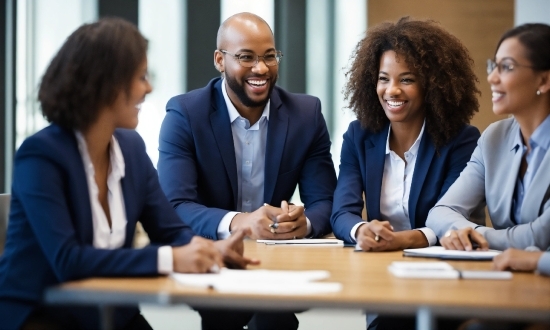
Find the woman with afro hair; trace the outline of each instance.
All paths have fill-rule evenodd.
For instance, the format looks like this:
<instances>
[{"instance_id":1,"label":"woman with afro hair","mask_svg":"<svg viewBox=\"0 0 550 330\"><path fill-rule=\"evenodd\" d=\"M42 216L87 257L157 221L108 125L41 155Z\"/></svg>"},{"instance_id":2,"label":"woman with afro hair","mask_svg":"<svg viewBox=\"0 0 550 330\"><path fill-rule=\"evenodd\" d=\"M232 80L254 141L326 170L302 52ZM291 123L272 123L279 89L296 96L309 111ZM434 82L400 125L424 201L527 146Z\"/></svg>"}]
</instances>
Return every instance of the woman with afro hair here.
<instances>
[{"instance_id":1,"label":"woman with afro hair","mask_svg":"<svg viewBox=\"0 0 550 330\"><path fill-rule=\"evenodd\" d=\"M403 17L395 23L383 23L368 30L364 39L359 42L352 57L353 62L347 74L348 80L344 93L358 119L351 123L343 138L339 178L335 193L331 222L335 236L349 243L356 243L363 251L384 251L426 247L437 244L437 235L424 225L429 211L457 178L470 158L480 134L478 129L468 124L479 106L477 97L480 93L476 86L477 79L473 71L473 61L464 45L456 38L433 21L419 21ZM369 328L386 329L395 318L381 322L369 322ZM363 205L366 205L367 220L361 218ZM407 328L404 323L396 323L397 328ZM408 320L413 328L415 320Z\"/></svg>"}]
</instances>

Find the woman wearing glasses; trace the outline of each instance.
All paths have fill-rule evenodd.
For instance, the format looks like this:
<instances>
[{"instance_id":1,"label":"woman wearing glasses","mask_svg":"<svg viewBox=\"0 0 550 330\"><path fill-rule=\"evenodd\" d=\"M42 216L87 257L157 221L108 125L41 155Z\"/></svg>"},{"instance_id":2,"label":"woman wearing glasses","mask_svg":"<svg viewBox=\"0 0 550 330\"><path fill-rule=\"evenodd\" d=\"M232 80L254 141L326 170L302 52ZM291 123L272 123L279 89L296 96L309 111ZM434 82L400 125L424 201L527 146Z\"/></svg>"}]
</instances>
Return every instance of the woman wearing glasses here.
<instances>
[{"instance_id":1,"label":"woman wearing glasses","mask_svg":"<svg viewBox=\"0 0 550 330\"><path fill-rule=\"evenodd\" d=\"M43 76L38 96L44 115L52 124L25 140L15 155L10 216L5 249L0 261L0 329L96 329L100 328L98 310L94 308L70 306L54 307L41 305L45 288L69 281L90 277L154 276L172 272L207 272L221 266L223 259L243 268L251 261L242 257L242 232L225 241L214 242L194 236L193 231L179 219L160 188L156 171L146 153L143 141L134 130L138 122L138 113L146 95L153 90L147 79L146 41L133 24L119 19L105 19L79 28L70 36L53 59ZM136 307L123 307L114 312L114 329L151 329ZM152 244L141 249L131 249L137 221L143 224Z\"/></svg>"},{"instance_id":2,"label":"woman wearing glasses","mask_svg":"<svg viewBox=\"0 0 550 330\"><path fill-rule=\"evenodd\" d=\"M505 33L499 41L494 61L488 61L488 81L491 86L494 113L502 115L506 114L512 117L496 122L487 128L480 139L469 163L461 175L444 196L430 212L427 223L440 238L441 244L448 249L471 250L473 241L483 248L502 249L513 248L524 249L532 246L545 251L550 245L550 152L550 93L550 26L543 24L526 24L514 28ZM474 210L482 209L487 205L493 228L476 225ZM538 261L538 267L548 263L549 254L545 254Z\"/></svg>"}]
</instances>

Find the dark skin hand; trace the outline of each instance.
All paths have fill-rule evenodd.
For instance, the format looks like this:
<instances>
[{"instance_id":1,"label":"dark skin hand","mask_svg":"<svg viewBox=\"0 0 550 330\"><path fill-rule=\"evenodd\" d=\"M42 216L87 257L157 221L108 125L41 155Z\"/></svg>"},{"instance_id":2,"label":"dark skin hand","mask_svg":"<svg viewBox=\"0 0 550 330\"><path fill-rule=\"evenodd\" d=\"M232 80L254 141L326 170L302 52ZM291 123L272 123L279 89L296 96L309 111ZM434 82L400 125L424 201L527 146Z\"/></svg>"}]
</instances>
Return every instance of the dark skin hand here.
<instances>
[{"instance_id":1,"label":"dark skin hand","mask_svg":"<svg viewBox=\"0 0 550 330\"><path fill-rule=\"evenodd\" d=\"M244 247L243 240L246 236L250 235L250 229L244 229L242 230L237 230L227 239L214 242L215 246L221 254L223 258L223 262L227 268L240 269L245 269L249 265L259 265L260 261L256 259L251 259L243 256L244 252Z\"/></svg>"},{"instance_id":2,"label":"dark skin hand","mask_svg":"<svg viewBox=\"0 0 550 330\"><path fill-rule=\"evenodd\" d=\"M307 223L303 206L290 205L285 201L283 201L280 208L265 204L252 213L239 213L233 219L230 225L230 232L242 228L249 228L251 232L250 239L287 239L302 238L307 235ZM269 226L275 224L274 228Z\"/></svg>"},{"instance_id":3,"label":"dark skin hand","mask_svg":"<svg viewBox=\"0 0 550 330\"><path fill-rule=\"evenodd\" d=\"M429 244L424 234L418 230L409 230L394 232L392 227L388 221L373 220L360 226L356 233L356 240L361 249L365 251L379 252L382 251L392 251L401 250L407 248L414 248L427 247Z\"/></svg>"}]
</instances>

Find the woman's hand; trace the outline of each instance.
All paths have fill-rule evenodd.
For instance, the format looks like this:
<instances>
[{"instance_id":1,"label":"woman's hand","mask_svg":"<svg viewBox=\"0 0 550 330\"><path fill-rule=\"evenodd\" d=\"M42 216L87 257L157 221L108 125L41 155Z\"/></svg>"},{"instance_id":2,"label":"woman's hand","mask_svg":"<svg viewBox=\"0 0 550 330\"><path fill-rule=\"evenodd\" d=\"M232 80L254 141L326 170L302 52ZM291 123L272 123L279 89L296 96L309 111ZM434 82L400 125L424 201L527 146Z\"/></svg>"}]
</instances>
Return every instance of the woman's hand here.
<instances>
[{"instance_id":1,"label":"woman's hand","mask_svg":"<svg viewBox=\"0 0 550 330\"><path fill-rule=\"evenodd\" d=\"M373 221L360 226L357 231L357 242L364 251L389 251L402 250L408 248L416 248L427 247L429 244L424 234L418 230L408 230L396 232L393 232L393 227L386 221L373 220Z\"/></svg>"},{"instance_id":2,"label":"woman's hand","mask_svg":"<svg viewBox=\"0 0 550 330\"><path fill-rule=\"evenodd\" d=\"M373 220L359 226L356 233L356 241L363 251L386 251L390 247L392 242L395 238L395 233L393 232L393 228L388 221L383 221Z\"/></svg>"},{"instance_id":3,"label":"woman's hand","mask_svg":"<svg viewBox=\"0 0 550 330\"><path fill-rule=\"evenodd\" d=\"M520 250L514 249L508 249L500 254L494 257L493 262L493 269L498 270L502 270L509 269L521 271L532 271L536 269L540 258L543 252L537 251L538 252Z\"/></svg>"},{"instance_id":4,"label":"woman's hand","mask_svg":"<svg viewBox=\"0 0 550 330\"><path fill-rule=\"evenodd\" d=\"M232 233L232 234L229 238L225 240L217 241L214 244L223 257L223 260L226 267L230 268L241 269L245 269L249 265L257 265L261 262L256 259L250 259L243 256L244 250L244 246L243 241L244 237L250 235L251 231L250 229L244 229L242 230L238 230Z\"/></svg>"},{"instance_id":5,"label":"woman's hand","mask_svg":"<svg viewBox=\"0 0 550 330\"><path fill-rule=\"evenodd\" d=\"M213 269L220 269L223 265L222 255L216 247L213 241L205 239L196 235L189 243L183 246L175 247L172 248L173 260L173 268L174 272L187 273L206 273Z\"/></svg>"},{"instance_id":6,"label":"woman's hand","mask_svg":"<svg viewBox=\"0 0 550 330\"><path fill-rule=\"evenodd\" d=\"M477 250L488 250L489 246L487 241L482 234L478 233L472 227L469 227L458 230L450 230L446 232L444 236L440 240L441 245L446 249L451 250L459 250L472 251L474 248L473 243L477 244Z\"/></svg>"}]
</instances>

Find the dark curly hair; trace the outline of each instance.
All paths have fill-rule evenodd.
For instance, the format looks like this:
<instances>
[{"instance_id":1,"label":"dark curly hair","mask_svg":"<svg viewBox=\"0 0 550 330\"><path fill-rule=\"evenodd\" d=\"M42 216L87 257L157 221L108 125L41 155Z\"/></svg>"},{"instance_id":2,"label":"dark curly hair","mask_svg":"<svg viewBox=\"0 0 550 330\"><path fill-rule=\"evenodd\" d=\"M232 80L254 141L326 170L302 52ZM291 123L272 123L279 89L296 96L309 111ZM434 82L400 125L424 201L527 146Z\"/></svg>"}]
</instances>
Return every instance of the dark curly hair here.
<instances>
[{"instance_id":1,"label":"dark curly hair","mask_svg":"<svg viewBox=\"0 0 550 330\"><path fill-rule=\"evenodd\" d=\"M106 18L94 23L83 25L70 35L50 63L41 81L38 96L43 114L48 121L70 129L84 130L97 119L100 109L113 103L121 91L129 93L132 80L139 66L146 59L147 41L133 24L122 19L116 18Z\"/></svg>"},{"instance_id":2,"label":"dark curly hair","mask_svg":"<svg viewBox=\"0 0 550 330\"><path fill-rule=\"evenodd\" d=\"M416 74L424 92L424 104L426 115L426 130L437 148L441 147L457 134L471 119L479 107L477 96L481 94L476 85L478 80L473 71L473 61L464 45L455 37L431 20L425 21L412 20L408 17L403 17L395 23L386 22L369 29L365 38L359 42L352 56L353 63L346 75L349 79L344 89L344 96L364 128L377 132L381 131L389 122L380 102L376 91L381 57L385 51L393 50L408 66Z\"/></svg>"}]
</instances>

